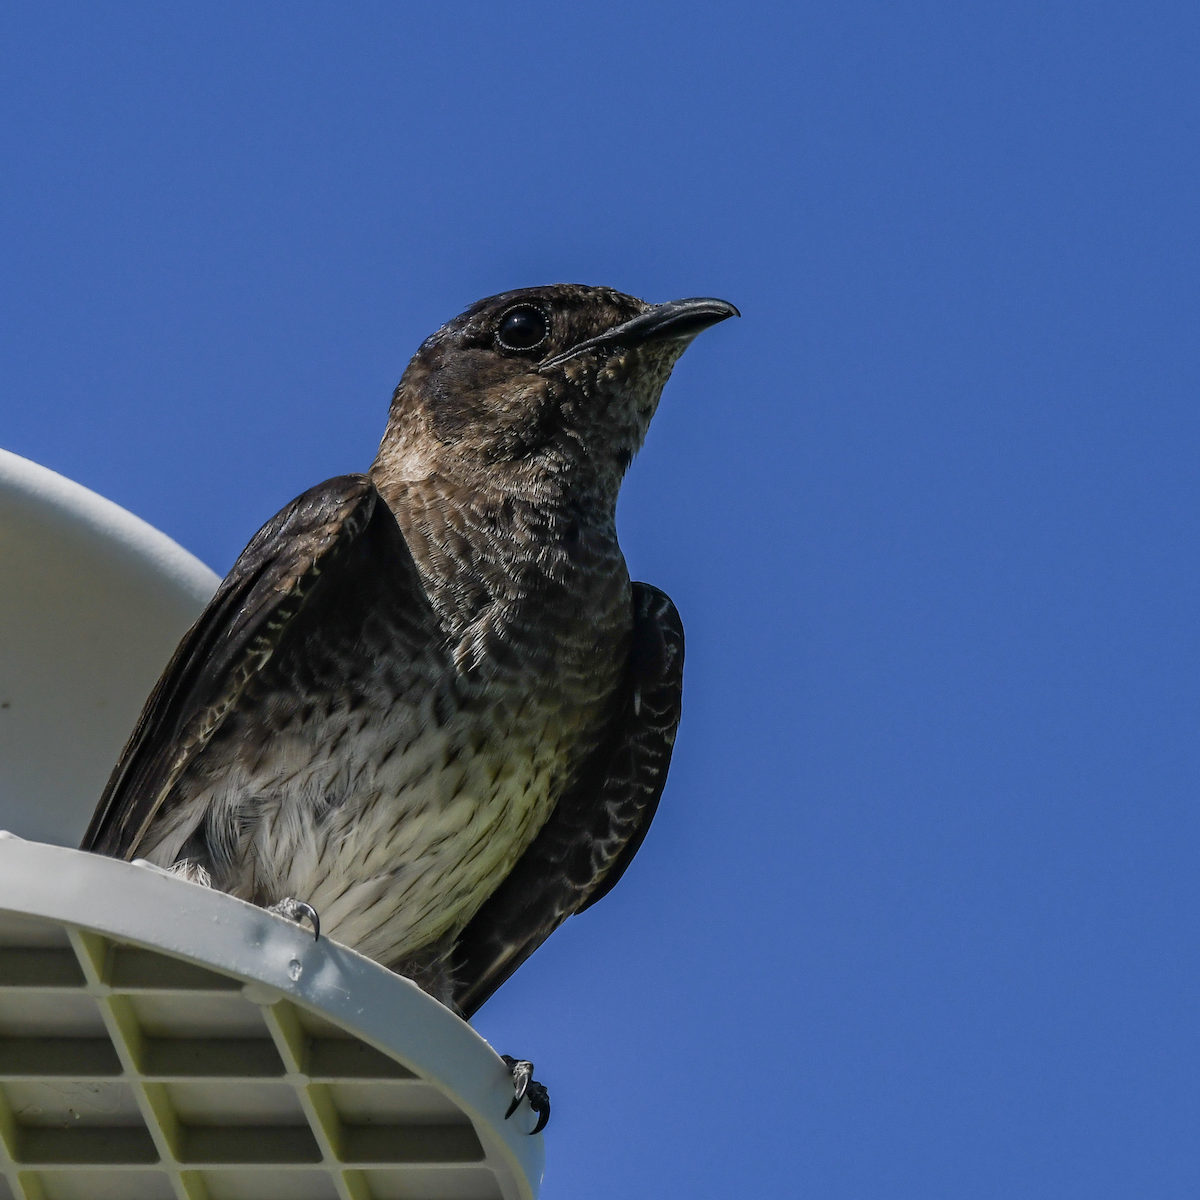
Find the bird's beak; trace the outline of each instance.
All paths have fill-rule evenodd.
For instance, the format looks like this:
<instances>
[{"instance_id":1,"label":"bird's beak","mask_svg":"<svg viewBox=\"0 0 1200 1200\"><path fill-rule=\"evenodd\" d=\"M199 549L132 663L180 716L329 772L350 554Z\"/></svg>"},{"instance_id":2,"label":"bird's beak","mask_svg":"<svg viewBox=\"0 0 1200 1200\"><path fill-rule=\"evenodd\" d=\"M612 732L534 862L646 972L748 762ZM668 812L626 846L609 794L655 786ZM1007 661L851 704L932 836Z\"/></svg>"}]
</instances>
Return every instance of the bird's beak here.
<instances>
[{"instance_id":1,"label":"bird's beak","mask_svg":"<svg viewBox=\"0 0 1200 1200\"><path fill-rule=\"evenodd\" d=\"M539 372L555 367L582 353L589 351L631 346L653 341L677 341L687 343L704 330L732 316L740 316L738 309L727 301L713 298L691 298L656 305L645 313L606 331L540 363L538 367Z\"/></svg>"}]
</instances>

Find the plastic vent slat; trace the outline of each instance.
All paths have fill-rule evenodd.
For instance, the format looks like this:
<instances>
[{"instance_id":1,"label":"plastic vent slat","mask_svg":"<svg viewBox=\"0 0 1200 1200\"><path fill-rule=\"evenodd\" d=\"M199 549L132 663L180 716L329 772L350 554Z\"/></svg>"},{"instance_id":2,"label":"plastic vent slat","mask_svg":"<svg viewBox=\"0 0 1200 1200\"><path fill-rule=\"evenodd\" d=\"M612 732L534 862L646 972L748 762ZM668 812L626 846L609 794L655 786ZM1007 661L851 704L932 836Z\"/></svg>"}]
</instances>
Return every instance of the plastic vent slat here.
<instances>
[{"instance_id":1,"label":"plastic vent slat","mask_svg":"<svg viewBox=\"0 0 1200 1200\"><path fill-rule=\"evenodd\" d=\"M437 1083L338 1026L335 1019L269 987L80 927L0 911L0 1200L104 1200L107 1196L127 1200L373 1200L425 1195L458 1200L531 1200L536 1192L493 1150L487 1151L473 1120Z\"/></svg>"}]
</instances>

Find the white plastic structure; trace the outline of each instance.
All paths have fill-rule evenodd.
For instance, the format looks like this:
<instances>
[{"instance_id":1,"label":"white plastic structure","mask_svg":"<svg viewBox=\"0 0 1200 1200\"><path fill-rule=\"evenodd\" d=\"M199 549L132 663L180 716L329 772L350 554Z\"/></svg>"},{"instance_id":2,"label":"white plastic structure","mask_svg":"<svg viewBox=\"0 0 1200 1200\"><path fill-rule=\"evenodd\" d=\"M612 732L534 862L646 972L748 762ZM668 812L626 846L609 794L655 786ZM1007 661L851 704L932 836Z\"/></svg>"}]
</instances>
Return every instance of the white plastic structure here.
<instances>
[{"instance_id":1,"label":"white plastic structure","mask_svg":"<svg viewBox=\"0 0 1200 1200\"><path fill-rule=\"evenodd\" d=\"M177 641L215 586L217 577L163 535L97 496L26 461L0 451L0 823L22 836L0 835L0 1199L25 1200L536 1200L544 1149L527 1104L505 1121L512 1079L499 1056L465 1023L411 983L348 949L243 902L162 872L24 838L75 843L142 702Z\"/></svg>"},{"instance_id":2,"label":"white plastic structure","mask_svg":"<svg viewBox=\"0 0 1200 1200\"><path fill-rule=\"evenodd\" d=\"M536 1119L526 1104L505 1123L512 1080L503 1062L473 1030L413 984L351 951L242 901L150 868L7 836L0 841L0 1161L11 1194L24 1200L343 1200L532 1200L542 1167L542 1139L527 1134Z\"/></svg>"},{"instance_id":3,"label":"white plastic structure","mask_svg":"<svg viewBox=\"0 0 1200 1200\"><path fill-rule=\"evenodd\" d=\"M41 466L0 449L0 825L23 837L77 846L112 767L144 701L178 641L215 590L219 577L169 538L115 504Z\"/></svg>"}]
</instances>

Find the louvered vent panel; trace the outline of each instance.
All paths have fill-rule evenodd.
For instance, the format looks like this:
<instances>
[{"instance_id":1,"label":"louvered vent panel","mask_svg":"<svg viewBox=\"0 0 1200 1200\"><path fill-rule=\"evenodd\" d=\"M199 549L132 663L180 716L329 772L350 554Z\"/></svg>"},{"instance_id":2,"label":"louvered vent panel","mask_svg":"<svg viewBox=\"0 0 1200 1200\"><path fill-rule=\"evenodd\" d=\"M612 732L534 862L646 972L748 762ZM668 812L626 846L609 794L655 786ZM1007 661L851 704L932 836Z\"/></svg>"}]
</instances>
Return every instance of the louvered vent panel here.
<instances>
[{"instance_id":1,"label":"louvered vent panel","mask_svg":"<svg viewBox=\"0 0 1200 1200\"><path fill-rule=\"evenodd\" d=\"M486 1151L472 1118L436 1083L338 1023L336 1017L268 985L86 928L9 910L0 915L0 1200L387 1200L518 1200L535 1195L535 1187L497 1147L494 1132L485 1128L492 1150ZM73 852L10 839L0 843L4 854L25 849L86 859L104 869L139 870ZM154 885L196 890L180 881L154 879ZM210 894L203 902L247 906Z\"/></svg>"}]
</instances>

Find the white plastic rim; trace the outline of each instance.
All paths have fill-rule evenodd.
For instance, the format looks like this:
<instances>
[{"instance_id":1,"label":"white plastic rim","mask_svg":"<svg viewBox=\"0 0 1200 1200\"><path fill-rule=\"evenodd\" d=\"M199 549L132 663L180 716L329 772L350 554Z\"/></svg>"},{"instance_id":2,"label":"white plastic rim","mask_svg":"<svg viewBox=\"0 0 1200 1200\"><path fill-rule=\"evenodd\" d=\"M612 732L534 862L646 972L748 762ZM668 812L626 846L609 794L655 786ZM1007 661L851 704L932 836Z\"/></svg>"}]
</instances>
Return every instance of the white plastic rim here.
<instances>
[{"instance_id":1,"label":"white plastic rim","mask_svg":"<svg viewBox=\"0 0 1200 1200\"><path fill-rule=\"evenodd\" d=\"M77 845L114 763L144 701L179 640L215 590L219 577L174 541L119 506L56 473L0 449L0 825L22 836L64 845Z\"/></svg>"},{"instance_id":2,"label":"white plastic rim","mask_svg":"<svg viewBox=\"0 0 1200 1200\"><path fill-rule=\"evenodd\" d=\"M473 1029L413 984L360 955L243 901L150 868L0 834L0 1099L0 1170L17 1196L110 1196L113 1184L146 1196L328 1196L349 1197L435 1195L446 1200L536 1200L544 1163L543 1138L529 1135L536 1118L526 1103L506 1122L512 1079L503 1061ZM391 1087L437 1090L444 1106L431 1117L392 1110L339 1112L339 1091L355 1085L305 1064L304 1029L297 1018L325 1020L405 1067L414 1077ZM61 1066L42 1072L62 1095L72 1076L60 1064L90 1036L93 1043L111 1040L122 1067L91 1072L103 1085L128 1092L127 1113L106 1118L112 1145L95 1152L105 1113L60 1129L37 1113L24 1125L12 1097L13 1083L39 1083L38 1058ZM239 1146L237 1125L220 1108L239 1086L295 1090L304 1118L290 1125L275 1112L275 1128L298 1136L312 1151L292 1162L260 1118L243 1114L240 1123L265 1130L266 1155L256 1153L255 1139ZM211 1069L163 1068L171 1043L205 1063L196 1046L242 1040L250 1064L259 1011L263 1022L258 1043L276 1042L284 1066L276 1073ZM132 949L188 963L214 974L216 988L158 973L113 971L114 956ZM210 1112L197 1119L177 1110L201 1080L210 1084ZM445 1112L477 1137L466 1150L446 1143ZM120 1142L133 1123L148 1152L122 1155ZM199 1149L189 1149L189 1133L199 1130Z\"/></svg>"}]
</instances>

